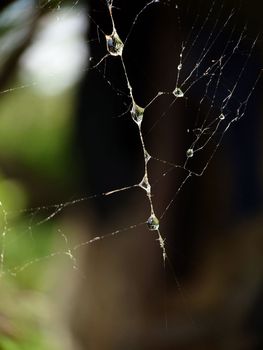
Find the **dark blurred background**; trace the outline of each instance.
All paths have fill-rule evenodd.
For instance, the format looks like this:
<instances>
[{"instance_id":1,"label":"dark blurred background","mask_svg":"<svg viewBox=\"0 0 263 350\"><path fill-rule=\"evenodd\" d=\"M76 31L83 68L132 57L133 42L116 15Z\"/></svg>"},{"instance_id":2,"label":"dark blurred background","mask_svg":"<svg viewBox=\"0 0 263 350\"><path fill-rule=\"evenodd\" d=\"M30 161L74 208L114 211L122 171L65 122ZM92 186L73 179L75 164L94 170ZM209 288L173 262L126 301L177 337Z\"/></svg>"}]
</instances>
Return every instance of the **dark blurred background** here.
<instances>
[{"instance_id":1,"label":"dark blurred background","mask_svg":"<svg viewBox=\"0 0 263 350\"><path fill-rule=\"evenodd\" d=\"M39 1L3 1L0 5L0 188L1 212L2 250L4 257L1 273L0 348L5 350L20 349L185 349L262 349L263 267L262 166L262 81L260 77L262 66L262 5L260 1L162 1L150 4L146 1L114 1L113 16L118 34L124 42L132 26L132 31L124 47L123 56L136 103L145 107L159 91L174 91L181 51L183 62L179 83L200 63L189 81L195 83L182 99L175 101L171 94L162 96L146 109L142 126L146 148L152 156L168 162L149 161L149 174L156 214L161 217L169 202L175 198L160 223L160 230L165 239L168 258L164 266L156 233L148 230L146 224L150 208L144 192L137 188L106 196L89 196L140 183L144 173L143 155L137 128L129 114L131 99L119 57L107 57L100 65L96 65L107 53L104 35L113 32L106 1ZM194 176L178 192L187 172L178 168L170 169L169 163L182 164L203 120L207 117L207 125L216 120L222 111L224 98L233 92L225 109L226 117L207 146L193 156L188 165L191 170L201 173L220 141L219 147L202 177ZM226 68L213 70L215 79L197 79L220 58L230 57ZM238 116L237 111L244 100L239 115L246 114L225 132L229 122ZM74 249L79 244L104 235L105 239ZM213 123L200 140L205 140L213 131ZM145 10L134 20L144 6Z\"/></svg>"}]
</instances>

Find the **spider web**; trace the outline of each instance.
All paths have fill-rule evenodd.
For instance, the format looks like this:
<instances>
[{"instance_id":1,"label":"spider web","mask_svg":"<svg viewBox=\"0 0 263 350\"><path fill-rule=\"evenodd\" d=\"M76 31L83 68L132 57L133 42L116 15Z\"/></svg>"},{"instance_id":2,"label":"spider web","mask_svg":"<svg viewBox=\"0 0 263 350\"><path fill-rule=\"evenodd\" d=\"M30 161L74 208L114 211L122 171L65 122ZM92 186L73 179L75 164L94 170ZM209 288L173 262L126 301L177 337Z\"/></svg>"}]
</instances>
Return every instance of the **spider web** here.
<instances>
[{"instance_id":1,"label":"spider web","mask_svg":"<svg viewBox=\"0 0 263 350\"><path fill-rule=\"evenodd\" d=\"M126 122L133 125L134 138L137 138L140 150L141 176L134 182L118 187L109 186L105 191L54 204L22 209L15 212L6 210L4 203L0 203L2 215L1 263L0 270L1 276L10 275L15 276L32 266L59 256L68 257L74 269L79 270L77 254L80 249L94 245L98 241L115 238L128 232L132 233L138 229L151 230L153 239L158 243L164 268L169 257L166 248L166 222L168 214L174 209L177 198L191 179L203 176L218 150L226 134L238 121L246 115L248 104L260 77L260 70L248 79L256 44L258 38L249 38L245 24L240 28L237 24L238 9L228 9L224 3L213 1L208 6L201 2L182 2L155 0L146 3L138 10L125 33L121 33L118 27L118 18L125 15L125 4L113 0L101 2L110 23L106 31L91 12L88 20L97 28L96 37L92 38L88 44L98 46L99 57L90 57L89 65L81 72L96 72L113 95L119 99L120 103L118 111L114 117L114 123ZM140 192L144 197L143 220L134 222L133 215L129 214L127 224L104 233L95 233L87 240L71 243L71 237L59 225L60 216L66 216L68 210L87 203L91 206L94 201L101 198L107 201L133 192ZM138 84L130 74L132 64L138 64L139 52L129 52L130 44L140 29L145 19L168 9L173 18L174 24L169 39L173 38L175 32L174 42L168 44L154 32L152 45L157 46L156 50L163 53L157 57L163 57L164 62L159 62L157 68L165 78L153 81L143 100L136 90ZM27 236L33 237L33 232L39 227L47 227L55 221L58 227L56 231L64 243L65 248L31 258L27 256L16 265L7 264L10 245L18 244ZM56 13L61 22L72 11L84 11L77 1L67 5L61 1L55 4L51 0L39 3L39 8ZM3 90L0 94L8 94L37 85L35 82ZM171 153L167 148L158 147L158 143L165 139L167 130L166 124L170 130ZM21 228L18 236L12 237L12 231L17 228L16 219L25 216L27 224ZM177 143L172 140L179 136L179 128L187 143L175 151ZM117 65L122 76L121 81L112 75L113 65ZM165 199L159 202L160 193L165 193ZM172 181L172 190L166 187ZM142 73L138 67L139 80ZM61 11L65 4L66 12Z\"/></svg>"}]
</instances>

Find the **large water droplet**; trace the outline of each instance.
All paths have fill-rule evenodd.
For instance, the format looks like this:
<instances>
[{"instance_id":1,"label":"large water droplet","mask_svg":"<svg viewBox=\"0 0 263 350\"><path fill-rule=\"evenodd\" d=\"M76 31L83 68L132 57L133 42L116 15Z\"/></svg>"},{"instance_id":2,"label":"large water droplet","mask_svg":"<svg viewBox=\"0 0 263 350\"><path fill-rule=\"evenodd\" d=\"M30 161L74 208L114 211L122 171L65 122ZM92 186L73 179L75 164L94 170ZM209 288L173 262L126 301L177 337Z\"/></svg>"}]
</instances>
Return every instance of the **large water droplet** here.
<instances>
[{"instance_id":1,"label":"large water droplet","mask_svg":"<svg viewBox=\"0 0 263 350\"><path fill-rule=\"evenodd\" d=\"M181 97L179 98L184 97L184 95L183 91L179 88L177 86L173 92L174 96L177 97Z\"/></svg>"},{"instance_id":2,"label":"large water droplet","mask_svg":"<svg viewBox=\"0 0 263 350\"><path fill-rule=\"evenodd\" d=\"M152 215L148 218L147 223L147 225L150 231L151 230L158 230L159 228L159 221L155 215L154 214L150 214Z\"/></svg>"},{"instance_id":3,"label":"large water droplet","mask_svg":"<svg viewBox=\"0 0 263 350\"><path fill-rule=\"evenodd\" d=\"M143 108L139 106L135 103L133 103L133 106L131 112L132 119L138 124L141 124L142 120L143 120L144 108Z\"/></svg>"},{"instance_id":4,"label":"large water droplet","mask_svg":"<svg viewBox=\"0 0 263 350\"><path fill-rule=\"evenodd\" d=\"M225 116L222 112L219 116L220 121L221 120L224 120L225 118Z\"/></svg>"},{"instance_id":5,"label":"large water droplet","mask_svg":"<svg viewBox=\"0 0 263 350\"><path fill-rule=\"evenodd\" d=\"M186 152L186 156L189 158L193 157L194 153L193 149L191 148L189 148Z\"/></svg>"},{"instance_id":6,"label":"large water droplet","mask_svg":"<svg viewBox=\"0 0 263 350\"><path fill-rule=\"evenodd\" d=\"M124 45L122 41L116 31L117 30L114 30L111 35L106 35L106 37L107 49L110 54L114 56L121 56L122 54L123 49Z\"/></svg>"}]
</instances>

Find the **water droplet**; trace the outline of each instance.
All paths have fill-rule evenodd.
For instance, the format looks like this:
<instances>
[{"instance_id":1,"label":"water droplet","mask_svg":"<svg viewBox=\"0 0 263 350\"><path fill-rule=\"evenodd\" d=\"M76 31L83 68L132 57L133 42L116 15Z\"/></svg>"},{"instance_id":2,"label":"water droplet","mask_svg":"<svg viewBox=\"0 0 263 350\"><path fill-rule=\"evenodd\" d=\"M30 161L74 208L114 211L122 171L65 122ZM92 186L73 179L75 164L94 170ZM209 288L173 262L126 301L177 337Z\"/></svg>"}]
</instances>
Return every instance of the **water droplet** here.
<instances>
[{"instance_id":1,"label":"water droplet","mask_svg":"<svg viewBox=\"0 0 263 350\"><path fill-rule=\"evenodd\" d=\"M144 108L143 108L139 106L135 103L133 103L133 106L131 112L132 119L138 124L141 124L142 120L143 120Z\"/></svg>"},{"instance_id":2,"label":"water droplet","mask_svg":"<svg viewBox=\"0 0 263 350\"><path fill-rule=\"evenodd\" d=\"M145 163L148 163L151 158L151 156L145 149L144 151L144 155Z\"/></svg>"},{"instance_id":3,"label":"water droplet","mask_svg":"<svg viewBox=\"0 0 263 350\"><path fill-rule=\"evenodd\" d=\"M193 157L194 153L193 149L191 148L189 148L186 153L187 157L189 158Z\"/></svg>"},{"instance_id":4,"label":"water droplet","mask_svg":"<svg viewBox=\"0 0 263 350\"><path fill-rule=\"evenodd\" d=\"M111 35L106 35L106 37L107 49L110 54L114 56L121 56L122 54L123 49L124 45L122 41L116 31L117 30L114 30Z\"/></svg>"},{"instance_id":5,"label":"water droplet","mask_svg":"<svg viewBox=\"0 0 263 350\"><path fill-rule=\"evenodd\" d=\"M177 97L183 97L184 95L183 91L179 88L177 86L173 92L174 96Z\"/></svg>"},{"instance_id":6,"label":"water droplet","mask_svg":"<svg viewBox=\"0 0 263 350\"><path fill-rule=\"evenodd\" d=\"M148 177L146 176L144 176L142 180L139 184L139 186L143 189L148 193L152 192L151 191L151 186L148 180Z\"/></svg>"},{"instance_id":7,"label":"water droplet","mask_svg":"<svg viewBox=\"0 0 263 350\"><path fill-rule=\"evenodd\" d=\"M180 63L177 68L179 70L183 69L182 68L182 64Z\"/></svg>"},{"instance_id":8,"label":"water droplet","mask_svg":"<svg viewBox=\"0 0 263 350\"><path fill-rule=\"evenodd\" d=\"M224 120L225 118L225 116L222 112L219 116L220 121L221 120Z\"/></svg>"},{"instance_id":9,"label":"water droplet","mask_svg":"<svg viewBox=\"0 0 263 350\"><path fill-rule=\"evenodd\" d=\"M147 225L150 231L151 230L158 230L159 228L159 221L155 215L154 214L150 214L152 215L148 218L147 223Z\"/></svg>"}]
</instances>

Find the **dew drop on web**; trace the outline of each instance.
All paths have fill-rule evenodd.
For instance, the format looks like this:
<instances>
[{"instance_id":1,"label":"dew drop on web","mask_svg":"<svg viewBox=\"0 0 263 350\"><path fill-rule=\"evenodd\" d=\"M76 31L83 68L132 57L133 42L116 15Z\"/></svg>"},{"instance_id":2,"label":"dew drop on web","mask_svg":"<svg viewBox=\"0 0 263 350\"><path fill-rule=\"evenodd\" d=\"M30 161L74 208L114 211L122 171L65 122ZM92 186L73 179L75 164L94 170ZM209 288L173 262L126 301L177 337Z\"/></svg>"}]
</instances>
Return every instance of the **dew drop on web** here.
<instances>
[{"instance_id":1,"label":"dew drop on web","mask_svg":"<svg viewBox=\"0 0 263 350\"><path fill-rule=\"evenodd\" d=\"M123 49L124 45L117 32L116 31L114 29L111 35L106 35L106 39L107 49L109 53L113 56L121 56L122 54Z\"/></svg>"}]
</instances>

